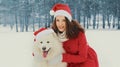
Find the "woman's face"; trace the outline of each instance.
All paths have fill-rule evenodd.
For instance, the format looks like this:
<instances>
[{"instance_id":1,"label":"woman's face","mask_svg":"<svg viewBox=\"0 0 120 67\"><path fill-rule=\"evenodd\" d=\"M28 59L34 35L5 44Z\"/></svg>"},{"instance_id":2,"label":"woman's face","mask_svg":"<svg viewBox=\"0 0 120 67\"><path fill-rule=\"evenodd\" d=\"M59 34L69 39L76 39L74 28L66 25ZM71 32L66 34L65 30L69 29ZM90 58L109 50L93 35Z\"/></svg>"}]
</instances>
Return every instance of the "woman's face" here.
<instances>
[{"instance_id":1,"label":"woman's face","mask_svg":"<svg viewBox=\"0 0 120 67\"><path fill-rule=\"evenodd\" d=\"M66 29L66 21L64 16L56 16L56 20L54 21L56 21L56 25L58 29L60 32L64 32Z\"/></svg>"}]
</instances>

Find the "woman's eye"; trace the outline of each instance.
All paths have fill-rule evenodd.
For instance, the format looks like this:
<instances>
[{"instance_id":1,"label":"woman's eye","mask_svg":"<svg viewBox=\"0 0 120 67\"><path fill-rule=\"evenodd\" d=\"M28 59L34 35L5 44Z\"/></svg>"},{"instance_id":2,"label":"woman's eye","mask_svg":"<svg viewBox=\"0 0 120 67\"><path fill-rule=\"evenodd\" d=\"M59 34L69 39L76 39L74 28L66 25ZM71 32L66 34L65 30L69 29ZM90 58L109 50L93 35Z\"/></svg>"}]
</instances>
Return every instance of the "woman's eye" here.
<instances>
[{"instance_id":1,"label":"woman's eye","mask_svg":"<svg viewBox=\"0 0 120 67\"><path fill-rule=\"evenodd\" d=\"M58 18L56 21L57 22L59 22Z\"/></svg>"},{"instance_id":2,"label":"woman's eye","mask_svg":"<svg viewBox=\"0 0 120 67\"><path fill-rule=\"evenodd\" d=\"M50 43L48 40L47 43Z\"/></svg>"}]
</instances>

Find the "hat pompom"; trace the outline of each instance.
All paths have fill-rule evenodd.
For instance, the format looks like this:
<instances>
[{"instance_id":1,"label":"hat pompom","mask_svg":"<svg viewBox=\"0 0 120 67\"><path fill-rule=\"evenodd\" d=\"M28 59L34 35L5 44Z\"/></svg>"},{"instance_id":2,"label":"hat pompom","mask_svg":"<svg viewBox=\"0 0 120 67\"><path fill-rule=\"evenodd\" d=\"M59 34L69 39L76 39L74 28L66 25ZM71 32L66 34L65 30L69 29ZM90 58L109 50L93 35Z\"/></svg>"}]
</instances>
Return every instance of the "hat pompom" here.
<instances>
[{"instance_id":1,"label":"hat pompom","mask_svg":"<svg viewBox=\"0 0 120 67\"><path fill-rule=\"evenodd\" d=\"M50 14L52 17L55 13L53 10L50 10Z\"/></svg>"}]
</instances>

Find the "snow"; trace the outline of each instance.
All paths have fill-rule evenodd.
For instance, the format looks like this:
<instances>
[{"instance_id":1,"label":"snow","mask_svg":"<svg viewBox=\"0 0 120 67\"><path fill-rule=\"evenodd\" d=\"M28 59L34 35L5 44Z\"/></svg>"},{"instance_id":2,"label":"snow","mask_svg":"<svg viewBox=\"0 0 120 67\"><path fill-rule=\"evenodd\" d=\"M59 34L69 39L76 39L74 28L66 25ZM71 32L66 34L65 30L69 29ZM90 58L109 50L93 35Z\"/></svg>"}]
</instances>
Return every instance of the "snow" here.
<instances>
[{"instance_id":1,"label":"snow","mask_svg":"<svg viewBox=\"0 0 120 67\"><path fill-rule=\"evenodd\" d=\"M0 67L32 67L32 54L33 38L33 32L17 32L19 33L13 32L0 32ZM119 56L120 58L120 52L119 54L120 48L120 41L119 43L120 39L120 31L110 30L86 30L86 37L89 44L92 48L94 48L97 53L99 61L100 67L120 67L119 60L120 60Z\"/></svg>"},{"instance_id":2,"label":"snow","mask_svg":"<svg viewBox=\"0 0 120 67\"><path fill-rule=\"evenodd\" d=\"M120 67L120 62L119 64L120 56L120 52L119 54L120 48L120 31L116 31L104 30L105 31L99 30L90 30L86 32L86 36L90 45L95 49L98 55L100 66L101 67Z\"/></svg>"},{"instance_id":3,"label":"snow","mask_svg":"<svg viewBox=\"0 0 120 67\"><path fill-rule=\"evenodd\" d=\"M8 33L2 32L4 33L0 33L0 67L32 67L32 52L33 38L33 33L29 32L25 33L25 32L23 33L9 32L10 33L6 32Z\"/></svg>"}]
</instances>

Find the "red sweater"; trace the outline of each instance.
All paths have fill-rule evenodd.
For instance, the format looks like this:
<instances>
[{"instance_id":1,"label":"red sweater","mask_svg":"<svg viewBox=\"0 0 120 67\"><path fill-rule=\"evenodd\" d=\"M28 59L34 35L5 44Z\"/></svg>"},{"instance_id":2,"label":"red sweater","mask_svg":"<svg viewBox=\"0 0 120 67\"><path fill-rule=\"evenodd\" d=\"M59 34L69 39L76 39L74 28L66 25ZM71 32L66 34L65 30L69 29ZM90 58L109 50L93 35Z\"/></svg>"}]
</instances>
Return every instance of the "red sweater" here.
<instances>
[{"instance_id":1,"label":"red sweater","mask_svg":"<svg viewBox=\"0 0 120 67\"><path fill-rule=\"evenodd\" d=\"M67 67L99 67L98 62L97 56L96 53L88 44L84 33L80 32L77 38L73 39L70 39L64 42L63 43L63 47L66 52L66 53L63 54L63 60L61 61L66 62L68 63Z\"/></svg>"}]
</instances>

